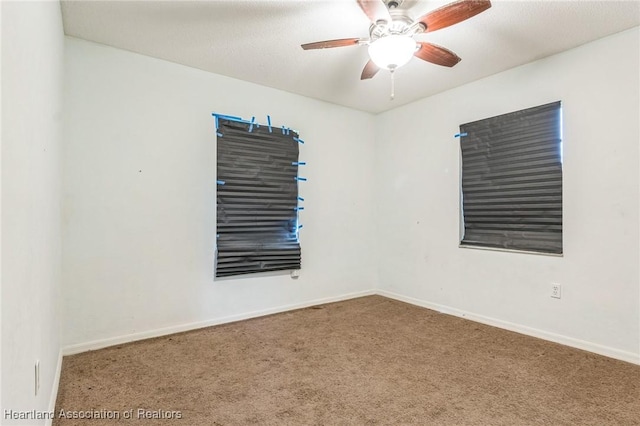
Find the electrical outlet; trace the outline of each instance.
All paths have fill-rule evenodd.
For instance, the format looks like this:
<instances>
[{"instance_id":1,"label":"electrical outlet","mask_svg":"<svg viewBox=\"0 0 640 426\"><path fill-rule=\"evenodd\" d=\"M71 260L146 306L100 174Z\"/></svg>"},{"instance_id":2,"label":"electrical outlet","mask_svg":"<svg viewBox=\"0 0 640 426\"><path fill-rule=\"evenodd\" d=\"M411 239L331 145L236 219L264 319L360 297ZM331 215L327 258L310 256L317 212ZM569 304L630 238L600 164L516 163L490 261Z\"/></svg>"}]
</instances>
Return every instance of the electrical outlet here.
<instances>
[{"instance_id":1,"label":"electrical outlet","mask_svg":"<svg viewBox=\"0 0 640 426\"><path fill-rule=\"evenodd\" d=\"M34 370L34 382L35 394L37 397L40 386L40 365L39 360L36 360Z\"/></svg>"},{"instance_id":2,"label":"electrical outlet","mask_svg":"<svg viewBox=\"0 0 640 426\"><path fill-rule=\"evenodd\" d=\"M553 283L551 286L551 297L554 298L560 299L561 297L561 285L556 283Z\"/></svg>"}]
</instances>

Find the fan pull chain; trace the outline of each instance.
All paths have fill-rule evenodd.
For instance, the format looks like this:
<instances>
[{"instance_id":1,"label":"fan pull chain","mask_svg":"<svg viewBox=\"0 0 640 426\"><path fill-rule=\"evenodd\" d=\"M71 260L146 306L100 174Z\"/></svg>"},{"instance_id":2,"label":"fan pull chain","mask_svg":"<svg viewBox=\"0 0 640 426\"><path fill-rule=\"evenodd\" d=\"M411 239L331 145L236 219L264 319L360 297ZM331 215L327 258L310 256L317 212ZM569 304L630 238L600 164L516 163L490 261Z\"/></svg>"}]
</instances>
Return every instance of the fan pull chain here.
<instances>
[{"instance_id":1,"label":"fan pull chain","mask_svg":"<svg viewBox=\"0 0 640 426\"><path fill-rule=\"evenodd\" d=\"M395 97L395 82L394 73L395 69L391 69L390 71L391 75L391 91L390 100L393 101Z\"/></svg>"}]
</instances>

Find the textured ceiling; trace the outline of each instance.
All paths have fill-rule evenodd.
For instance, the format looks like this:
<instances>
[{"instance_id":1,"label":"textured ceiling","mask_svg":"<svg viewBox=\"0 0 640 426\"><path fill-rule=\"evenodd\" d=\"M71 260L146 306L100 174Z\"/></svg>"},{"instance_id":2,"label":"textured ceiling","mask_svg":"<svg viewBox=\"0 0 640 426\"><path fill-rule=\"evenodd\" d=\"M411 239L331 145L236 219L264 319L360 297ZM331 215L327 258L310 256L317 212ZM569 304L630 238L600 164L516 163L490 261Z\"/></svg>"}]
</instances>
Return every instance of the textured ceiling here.
<instances>
[{"instance_id":1,"label":"textured ceiling","mask_svg":"<svg viewBox=\"0 0 640 426\"><path fill-rule=\"evenodd\" d=\"M640 24L640 1L514 1L494 0L492 8L462 23L431 33L418 35L416 39L442 45L457 53L463 60L453 68L444 68L415 58L396 72L396 98L390 101L390 74L382 71L371 80L361 81L360 74L368 58L366 45L321 50L303 51L299 44L337 38L368 37L369 21L354 0L236 0L232 1L62 1L65 34L220 74L374 113L387 110L525 63L557 53ZM414 18L450 2L406 0L403 5Z\"/></svg>"}]
</instances>

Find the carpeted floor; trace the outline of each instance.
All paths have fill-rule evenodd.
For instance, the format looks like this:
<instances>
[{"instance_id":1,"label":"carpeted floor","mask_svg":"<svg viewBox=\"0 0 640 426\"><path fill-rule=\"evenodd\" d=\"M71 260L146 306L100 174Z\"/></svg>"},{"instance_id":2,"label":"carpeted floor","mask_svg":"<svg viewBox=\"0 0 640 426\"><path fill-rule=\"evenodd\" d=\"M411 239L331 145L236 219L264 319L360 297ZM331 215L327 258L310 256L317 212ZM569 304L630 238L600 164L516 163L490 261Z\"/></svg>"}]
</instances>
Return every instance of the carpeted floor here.
<instances>
[{"instance_id":1,"label":"carpeted floor","mask_svg":"<svg viewBox=\"0 0 640 426\"><path fill-rule=\"evenodd\" d=\"M55 426L120 424L127 425L376 425L640 425L640 366L634 365L380 297L372 296L118 346L64 358L56 414L62 409L67 416L121 417L117 420L56 418Z\"/></svg>"}]
</instances>

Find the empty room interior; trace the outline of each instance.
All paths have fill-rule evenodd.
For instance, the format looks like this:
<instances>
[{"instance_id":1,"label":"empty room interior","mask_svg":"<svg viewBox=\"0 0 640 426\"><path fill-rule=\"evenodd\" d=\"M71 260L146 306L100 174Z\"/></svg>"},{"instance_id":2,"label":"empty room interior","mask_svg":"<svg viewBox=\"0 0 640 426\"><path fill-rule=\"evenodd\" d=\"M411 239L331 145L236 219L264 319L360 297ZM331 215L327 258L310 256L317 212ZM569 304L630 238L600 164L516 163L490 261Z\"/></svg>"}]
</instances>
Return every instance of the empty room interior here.
<instances>
[{"instance_id":1,"label":"empty room interior","mask_svg":"<svg viewBox=\"0 0 640 426\"><path fill-rule=\"evenodd\" d=\"M184 424L189 425L279 424L582 425L640 425L640 1L363 0L123 1L51 1L1 1L0 425Z\"/></svg>"}]
</instances>

